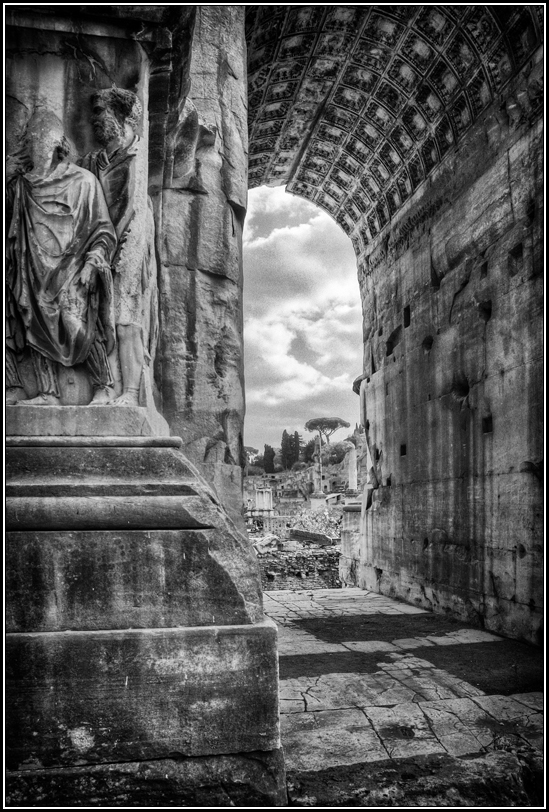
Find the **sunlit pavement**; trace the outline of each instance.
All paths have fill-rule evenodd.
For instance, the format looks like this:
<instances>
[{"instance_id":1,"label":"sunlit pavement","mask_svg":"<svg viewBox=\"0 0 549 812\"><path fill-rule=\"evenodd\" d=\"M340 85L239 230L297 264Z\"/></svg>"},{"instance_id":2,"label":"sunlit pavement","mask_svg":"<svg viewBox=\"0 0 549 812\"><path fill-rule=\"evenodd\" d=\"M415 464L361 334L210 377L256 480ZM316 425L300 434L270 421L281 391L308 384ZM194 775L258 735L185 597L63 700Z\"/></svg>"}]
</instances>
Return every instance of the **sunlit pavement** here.
<instances>
[{"instance_id":1,"label":"sunlit pavement","mask_svg":"<svg viewBox=\"0 0 549 812\"><path fill-rule=\"evenodd\" d=\"M281 732L287 771L308 772L347 765L439 755L463 758L500 749L503 744L543 751L542 685L543 657L541 650L371 592L350 588L335 590L276 591L264 593L265 612L278 625L279 647Z\"/></svg>"}]
</instances>

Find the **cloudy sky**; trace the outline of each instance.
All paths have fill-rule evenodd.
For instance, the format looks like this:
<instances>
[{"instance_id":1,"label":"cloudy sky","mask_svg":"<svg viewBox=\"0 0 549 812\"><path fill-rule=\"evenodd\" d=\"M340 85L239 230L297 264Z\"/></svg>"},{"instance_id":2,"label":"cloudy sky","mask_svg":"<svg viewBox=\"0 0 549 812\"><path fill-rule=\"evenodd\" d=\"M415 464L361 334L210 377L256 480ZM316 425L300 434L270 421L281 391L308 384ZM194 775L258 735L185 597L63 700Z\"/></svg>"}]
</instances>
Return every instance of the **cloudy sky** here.
<instances>
[{"instance_id":1,"label":"cloudy sky","mask_svg":"<svg viewBox=\"0 0 549 812\"><path fill-rule=\"evenodd\" d=\"M244 442L262 451L265 443L280 448L282 431L298 431L306 441L314 435L305 432L304 425L310 417L337 416L349 421L352 429L359 420L359 398L352 390L352 382L362 371L361 308L354 252L350 240L326 213L299 197L285 193L284 188L261 187L250 191L244 238L244 330L247 409ZM344 439L348 432L342 430L334 435L334 440Z\"/></svg>"}]
</instances>

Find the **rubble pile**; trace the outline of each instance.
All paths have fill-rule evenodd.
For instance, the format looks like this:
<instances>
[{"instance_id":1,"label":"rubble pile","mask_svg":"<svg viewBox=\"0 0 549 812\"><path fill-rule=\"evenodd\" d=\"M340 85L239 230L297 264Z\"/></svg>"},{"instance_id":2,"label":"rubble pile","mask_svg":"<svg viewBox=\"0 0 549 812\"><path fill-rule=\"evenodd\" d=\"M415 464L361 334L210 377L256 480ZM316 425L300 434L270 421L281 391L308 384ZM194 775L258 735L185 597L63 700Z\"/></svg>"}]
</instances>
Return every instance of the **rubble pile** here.
<instances>
[{"instance_id":1,"label":"rubble pile","mask_svg":"<svg viewBox=\"0 0 549 812\"><path fill-rule=\"evenodd\" d=\"M293 537L289 539L282 533L263 533L252 530L248 530L250 540L258 558L263 590L340 588L339 568L340 548L339 542L327 547L325 541L314 542L315 533L320 540L329 538L339 540L342 511L334 508L326 508L318 511L302 510L292 523L292 530L304 531L312 535L302 541Z\"/></svg>"},{"instance_id":2,"label":"rubble pile","mask_svg":"<svg viewBox=\"0 0 549 812\"><path fill-rule=\"evenodd\" d=\"M315 533L321 533L331 537L340 537L340 531L342 519L342 511L335 508L325 508L323 509L314 511L310 510L302 510L292 524L292 529L309 531Z\"/></svg>"},{"instance_id":3,"label":"rubble pile","mask_svg":"<svg viewBox=\"0 0 549 812\"><path fill-rule=\"evenodd\" d=\"M339 566L340 550L339 546L321 548L310 544L304 545L294 542L297 546L295 552L287 550L265 550L258 554L262 586L265 591L276 590L341 588L341 582L339 578Z\"/></svg>"}]
</instances>

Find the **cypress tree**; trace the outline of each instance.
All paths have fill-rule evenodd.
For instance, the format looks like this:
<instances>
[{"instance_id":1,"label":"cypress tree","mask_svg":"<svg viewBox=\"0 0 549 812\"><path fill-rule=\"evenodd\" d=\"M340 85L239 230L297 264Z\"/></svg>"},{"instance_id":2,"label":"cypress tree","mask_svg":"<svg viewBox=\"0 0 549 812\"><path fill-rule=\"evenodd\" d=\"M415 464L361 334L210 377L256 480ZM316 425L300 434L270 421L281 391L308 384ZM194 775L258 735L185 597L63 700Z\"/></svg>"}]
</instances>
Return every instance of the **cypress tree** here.
<instances>
[{"instance_id":1,"label":"cypress tree","mask_svg":"<svg viewBox=\"0 0 549 812\"><path fill-rule=\"evenodd\" d=\"M265 473L274 473L274 464L275 452L273 448L269 445L265 444L264 449L264 467Z\"/></svg>"}]
</instances>

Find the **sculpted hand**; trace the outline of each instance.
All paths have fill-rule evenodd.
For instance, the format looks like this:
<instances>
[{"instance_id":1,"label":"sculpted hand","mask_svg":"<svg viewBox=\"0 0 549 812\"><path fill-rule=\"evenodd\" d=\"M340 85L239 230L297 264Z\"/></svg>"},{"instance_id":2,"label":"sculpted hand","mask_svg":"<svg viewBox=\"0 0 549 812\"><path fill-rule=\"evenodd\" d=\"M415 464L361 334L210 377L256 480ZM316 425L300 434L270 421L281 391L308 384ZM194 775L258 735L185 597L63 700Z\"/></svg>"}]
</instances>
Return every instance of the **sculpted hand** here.
<instances>
[{"instance_id":1,"label":"sculpted hand","mask_svg":"<svg viewBox=\"0 0 549 812\"><path fill-rule=\"evenodd\" d=\"M86 262L82 270L80 280L83 286L87 288L90 292L94 292L96 288L97 284L97 269L93 263Z\"/></svg>"}]
</instances>

